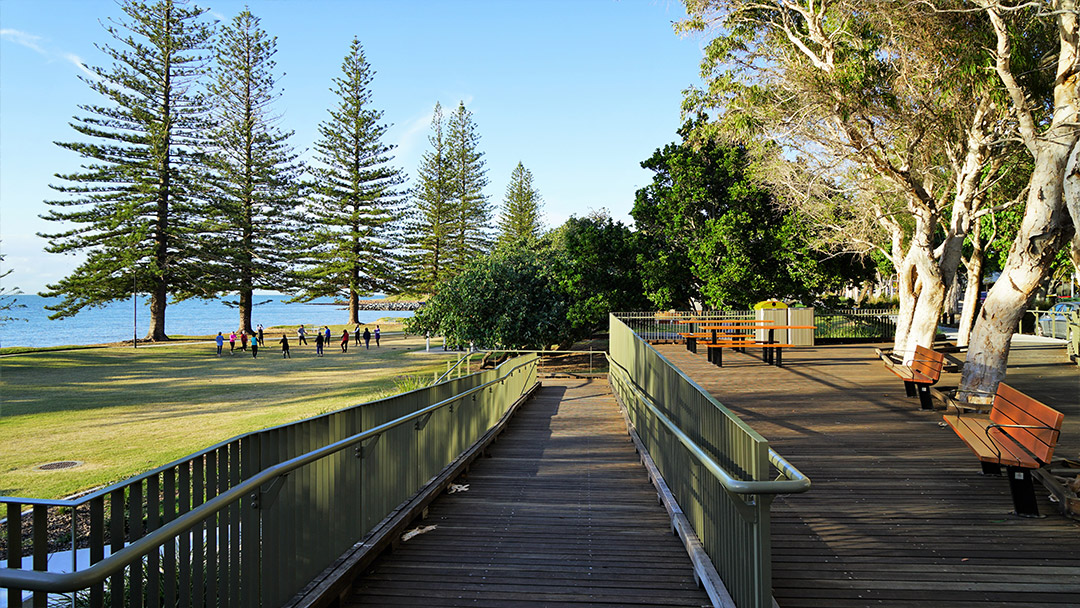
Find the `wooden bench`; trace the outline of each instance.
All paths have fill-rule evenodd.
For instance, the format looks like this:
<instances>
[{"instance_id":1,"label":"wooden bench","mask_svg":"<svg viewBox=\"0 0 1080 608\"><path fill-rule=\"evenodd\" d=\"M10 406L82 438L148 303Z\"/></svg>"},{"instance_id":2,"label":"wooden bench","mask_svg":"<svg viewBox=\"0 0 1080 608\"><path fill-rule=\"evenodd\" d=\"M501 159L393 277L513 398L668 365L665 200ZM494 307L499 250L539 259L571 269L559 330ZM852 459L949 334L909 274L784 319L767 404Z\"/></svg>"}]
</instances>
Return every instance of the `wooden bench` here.
<instances>
[{"instance_id":1,"label":"wooden bench","mask_svg":"<svg viewBox=\"0 0 1080 608\"><path fill-rule=\"evenodd\" d=\"M703 346L708 349L708 360L721 368L723 366L722 353L723 348L732 348L737 351L750 347L762 347L762 360L767 364L772 364L778 367L782 367L782 348L794 348L799 345L776 343L751 339L749 340L738 340L722 341L718 343L707 343Z\"/></svg>"},{"instance_id":2,"label":"wooden bench","mask_svg":"<svg viewBox=\"0 0 1080 608\"><path fill-rule=\"evenodd\" d=\"M698 340L733 339L745 338L752 339L755 335L752 333L718 333L714 331L712 332L681 333L677 334L684 339L686 348L689 352L696 353L697 351Z\"/></svg>"},{"instance_id":3,"label":"wooden bench","mask_svg":"<svg viewBox=\"0 0 1080 608\"><path fill-rule=\"evenodd\" d=\"M899 363L883 356L882 359L888 369L904 381L907 397L919 396L922 410L933 410L933 402L929 388L939 380L944 364L945 358L943 354L921 346L916 346L914 357L909 365Z\"/></svg>"},{"instance_id":4,"label":"wooden bench","mask_svg":"<svg viewBox=\"0 0 1080 608\"><path fill-rule=\"evenodd\" d=\"M1016 514L1025 517L1040 517L1032 480L1032 471L1049 464L1059 438L1064 416L1059 412L1003 383L999 383L989 415L960 414L943 416L945 421L980 459L984 474L1000 475L1001 467L1005 465Z\"/></svg>"}]
</instances>

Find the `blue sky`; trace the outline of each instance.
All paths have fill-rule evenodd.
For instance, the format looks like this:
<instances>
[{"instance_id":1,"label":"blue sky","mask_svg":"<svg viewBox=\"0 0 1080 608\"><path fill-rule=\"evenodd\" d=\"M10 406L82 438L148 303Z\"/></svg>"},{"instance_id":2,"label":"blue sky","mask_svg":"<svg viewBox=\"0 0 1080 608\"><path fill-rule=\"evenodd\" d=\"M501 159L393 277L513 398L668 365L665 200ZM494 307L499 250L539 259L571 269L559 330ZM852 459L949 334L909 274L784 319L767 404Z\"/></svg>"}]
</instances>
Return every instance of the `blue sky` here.
<instances>
[{"instance_id":1,"label":"blue sky","mask_svg":"<svg viewBox=\"0 0 1080 608\"><path fill-rule=\"evenodd\" d=\"M374 69L373 104L391 126L385 141L398 146L394 163L412 177L427 146L432 107L437 101L451 109L464 100L478 127L490 182L486 192L494 204L501 205L512 169L520 161L529 169L544 200L545 223L553 228L571 216L606 207L615 219L629 224L634 192L652 179L638 164L676 136L682 90L699 81L700 40L676 37L670 25L684 14L680 2L664 0L449 0L438 2L374 0L212 0L198 3L224 22L248 5L268 33L278 38L278 84L285 90L278 104L282 127L296 131L291 143L299 150L310 150L334 97L329 90L354 35L359 38ZM87 115L76 106L105 102L78 79L83 65L109 65L95 45L111 41L99 22L122 14L113 0L0 0L0 244L12 273L3 284L33 294L73 270L80 258L45 254L39 232L57 232L61 225L39 219L54 194L47 185L59 182L52 175L78 170L82 159L52 142L75 140L70 117Z\"/></svg>"}]
</instances>

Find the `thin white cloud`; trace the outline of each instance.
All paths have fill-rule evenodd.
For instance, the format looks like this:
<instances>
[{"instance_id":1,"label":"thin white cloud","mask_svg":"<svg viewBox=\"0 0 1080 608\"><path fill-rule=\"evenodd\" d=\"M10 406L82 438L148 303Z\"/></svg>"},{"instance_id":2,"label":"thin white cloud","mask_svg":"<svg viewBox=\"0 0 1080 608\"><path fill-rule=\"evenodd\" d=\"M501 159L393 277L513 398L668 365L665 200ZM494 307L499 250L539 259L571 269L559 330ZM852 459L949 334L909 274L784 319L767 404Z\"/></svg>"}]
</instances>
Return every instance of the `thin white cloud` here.
<instances>
[{"instance_id":1,"label":"thin white cloud","mask_svg":"<svg viewBox=\"0 0 1080 608\"><path fill-rule=\"evenodd\" d=\"M31 49L47 57L49 53L38 44L42 37L13 29L0 29L0 38L11 41Z\"/></svg>"},{"instance_id":2,"label":"thin white cloud","mask_svg":"<svg viewBox=\"0 0 1080 608\"><path fill-rule=\"evenodd\" d=\"M94 79L98 79L98 76L94 72L89 69L79 56L72 53L64 53L62 57L73 64L90 77Z\"/></svg>"},{"instance_id":3,"label":"thin white cloud","mask_svg":"<svg viewBox=\"0 0 1080 608\"><path fill-rule=\"evenodd\" d=\"M43 38L39 36L18 30L12 29L1 29L0 38L11 41L34 51L51 61L59 59L70 63L92 78L98 77L89 69L78 55L52 48L47 48L41 44Z\"/></svg>"}]
</instances>

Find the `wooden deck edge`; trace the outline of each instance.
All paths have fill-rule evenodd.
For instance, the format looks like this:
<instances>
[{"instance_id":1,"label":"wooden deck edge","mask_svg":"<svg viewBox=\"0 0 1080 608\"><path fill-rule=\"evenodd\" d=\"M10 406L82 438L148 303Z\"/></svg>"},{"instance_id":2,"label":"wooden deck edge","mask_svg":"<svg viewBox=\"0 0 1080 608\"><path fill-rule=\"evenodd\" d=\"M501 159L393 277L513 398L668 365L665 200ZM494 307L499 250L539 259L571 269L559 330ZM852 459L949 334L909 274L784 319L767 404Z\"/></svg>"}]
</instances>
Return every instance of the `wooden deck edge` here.
<instances>
[{"instance_id":1,"label":"wooden deck edge","mask_svg":"<svg viewBox=\"0 0 1080 608\"><path fill-rule=\"evenodd\" d=\"M282 608L325 608L338 605L351 588L355 579L367 569L383 551L396 545L400 536L418 516L422 515L430 504L493 442L519 408L543 385L538 381L513 403L500 420L471 447L445 468L412 497L394 510L376 526L366 538L349 549L293 598Z\"/></svg>"},{"instance_id":2,"label":"wooden deck edge","mask_svg":"<svg viewBox=\"0 0 1080 608\"><path fill-rule=\"evenodd\" d=\"M632 440L651 481L657 492L658 498L670 517L673 533L678 535L693 565L695 579L707 593L714 608L736 608L736 605L692 526L674 497L644 445L641 441L622 401L616 392L612 391L624 420L629 435ZM774 598L773 605L777 606Z\"/></svg>"}]
</instances>

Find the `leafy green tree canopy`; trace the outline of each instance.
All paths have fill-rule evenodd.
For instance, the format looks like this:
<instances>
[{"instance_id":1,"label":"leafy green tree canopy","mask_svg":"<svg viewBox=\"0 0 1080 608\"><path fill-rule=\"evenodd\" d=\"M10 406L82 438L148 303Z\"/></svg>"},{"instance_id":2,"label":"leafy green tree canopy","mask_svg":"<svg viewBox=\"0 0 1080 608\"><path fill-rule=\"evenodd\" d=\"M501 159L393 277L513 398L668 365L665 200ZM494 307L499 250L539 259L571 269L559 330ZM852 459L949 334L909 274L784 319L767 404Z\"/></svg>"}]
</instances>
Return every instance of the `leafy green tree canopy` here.
<instances>
[{"instance_id":1,"label":"leafy green tree canopy","mask_svg":"<svg viewBox=\"0 0 1080 608\"><path fill-rule=\"evenodd\" d=\"M777 207L770 193L747 176L748 158L745 148L708 141L695 148L687 142L669 144L641 165L655 173L653 183L638 191L632 213L643 240L644 252L639 255L647 295L658 308L684 307L694 300L714 309L743 308L770 297L803 299L832 283L843 282L852 270L847 263L824 264L826 257L811 250L796 216ZM689 133L689 124L681 133Z\"/></svg>"},{"instance_id":2,"label":"leafy green tree canopy","mask_svg":"<svg viewBox=\"0 0 1080 608\"><path fill-rule=\"evenodd\" d=\"M502 252L479 258L465 270L445 284L406 324L409 332L444 336L449 345L466 346L471 343L482 348L506 348L539 349L560 341L566 330L566 304L564 295L550 275L550 271L533 252L524 250Z\"/></svg>"},{"instance_id":3,"label":"leafy green tree canopy","mask_svg":"<svg viewBox=\"0 0 1080 608\"><path fill-rule=\"evenodd\" d=\"M567 318L570 329L569 339L582 339L607 326L609 312L649 310L652 306L644 292L642 270L638 263L639 251L639 239L628 227L611 219L606 213L598 212L583 218L573 217L544 237L542 244L543 251L552 259L554 278L568 299Z\"/></svg>"}]
</instances>

